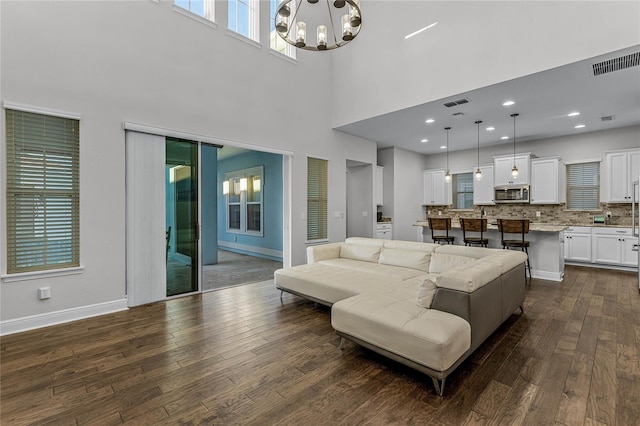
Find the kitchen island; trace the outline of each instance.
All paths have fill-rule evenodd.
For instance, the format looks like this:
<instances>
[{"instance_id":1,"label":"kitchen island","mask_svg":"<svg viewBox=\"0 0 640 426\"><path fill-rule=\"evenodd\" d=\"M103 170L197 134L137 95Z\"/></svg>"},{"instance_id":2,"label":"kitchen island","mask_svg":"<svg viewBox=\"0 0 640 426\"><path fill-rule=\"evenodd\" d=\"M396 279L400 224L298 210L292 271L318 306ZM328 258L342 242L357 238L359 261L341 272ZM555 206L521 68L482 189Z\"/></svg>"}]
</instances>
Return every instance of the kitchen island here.
<instances>
[{"instance_id":1,"label":"kitchen island","mask_svg":"<svg viewBox=\"0 0 640 426\"><path fill-rule=\"evenodd\" d=\"M541 279L561 282L564 274L564 231L567 226L546 224L530 222L529 232L524 238L530 242L529 253L532 277ZM485 237L489 239L489 248L501 248L501 234L494 222L490 219ZM424 242L432 242L431 235L427 220L423 219L416 222L413 226L417 227L417 241ZM449 234L455 237L455 244L464 245L462 232L458 220L453 220ZM468 236L479 236L479 233L468 233ZM513 239L513 234L509 234Z\"/></svg>"}]
</instances>

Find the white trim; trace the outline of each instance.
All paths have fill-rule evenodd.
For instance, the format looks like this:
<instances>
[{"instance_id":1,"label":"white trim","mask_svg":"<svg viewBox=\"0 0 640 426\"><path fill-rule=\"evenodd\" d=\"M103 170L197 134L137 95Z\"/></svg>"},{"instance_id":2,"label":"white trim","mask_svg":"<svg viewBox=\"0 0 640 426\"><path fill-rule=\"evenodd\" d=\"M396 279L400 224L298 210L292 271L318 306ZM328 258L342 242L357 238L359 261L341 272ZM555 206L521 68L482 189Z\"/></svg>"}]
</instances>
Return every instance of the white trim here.
<instances>
[{"instance_id":1,"label":"white trim","mask_svg":"<svg viewBox=\"0 0 640 426\"><path fill-rule=\"evenodd\" d=\"M330 161L328 157L326 157L315 155L309 154L305 154L307 158L312 158L322 160L329 162Z\"/></svg>"},{"instance_id":2,"label":"white trim","mask_svg":"<svg viewBox=\"0 0 640 426\"><path fill-rule=\"evenodd\" d=\"M250 38L246 37L245 36L230 29L227 29L227 33L228 35L256 48L261 49L263 45L259 42Z\"/></svg>"},{"instance_id":3,"label":"white trim","mask_svg":"<svg viewBox=\"0 0 640 426\"><path fill-rule=\"evenodd\" d=\"M631 272L638 272L638 267L619 265L610 264L587 262L571 261L565 260L565 265L577 266L593 268L615 270Z\"/></svg>"},{"instance_id":4,"label":"white trim","mask_svg":"<svg viewBox=\"0 0 640 426\"><path fill-rule=\"evenodd\" d=\"M127 310L127 298L118 300L68 309L47 313L12 319L0 322L0 335L6 335L49 326L92 317L122 311Z\"/></svg>"},{"instance_id":5,"label":"white trim","mask_svg":"<svg viewBox=\"0 0 640 426\"><path fill-rule=\"evenodd\" d=\"M307 240L305 241L305 245L310 246L316 245L320 245L330 243L330 240L327 238L323 238L325 239Z\"/></svg>"},{"instance_id":6,"label":"white trim","mask_svg":"<svg viewBox=\"0 0 640 426\"><path fill-rule=\"evenodd\" d=\"M50 109L42 107L18 103L13 102L9 101L3 101L3 108L6 109L16 110L25 112L34 113L71 119L81 120L81 114L77 113L59 110Z\"/></svg>"},{"instance_id":7,"label":"white trim","mask_svg":"<svg viewBox=\"0 0 640 426\"><path fill-rule=\"evenodd\" d=\"M283 251L253 246L232 242L222 241L218 240L218 247L240 250L247 252L260 254L273 257L282 258L283 256Z\"/></svg>"},{"instance_id":8,"label":"white trim","mask_svg":"<svg viewBox=\"0 0 640 426\"><path fill-rule=\"evenodd\" d=\"M83 266L69 268L45 270L11 274L6 274L0 275L1 282L7 283L31 280L38 279L49 278L79 274L83 273L85 267Z\"/></svg>"},{"instance_id":9,"label":"white trim","mask_svg":"<svg viewBox=\"0 0 640 426\"><path fill-rule=\"evenodd\" d=\"M269 49L269 54L270 54L281 59L297 65L298 63L297 59L282 53L272 48Z\"/></svg>"},{"instance_id":10,"label":"white trim","mask_svg":"<svg viewBox=\"0 0 640 426\"><path fill-rule=\"evenodd\" d=\"M213 137L187 132L146 125L125 121L123 124L123 129L128 130L155 135L168 137L172 137L216 145L227 145L257 151L292 156L294 155L292 151L285 150L268 147L241 142Z\"/></svg>"},{"instance_id":11,"label":"white trim","mask_svg":"<svg viewBox=\"0 0 640 426\"><path fill-rule=\"evenodd\" d=\"M214 29L217 29L217 23L202 16L174 4L173 5L173 10L177 13L206 25Z\"/></svg>"},{"instance_id":12,"label":"white trim","mask_svg":"<svg viewBox=\"0 0 640 426\"><path fill-rule=\"evenodd\" d=\"M533 278L547 280L551 281L562 282L564 273L562 272L555 272L543 271L532 269L531 272Z\"/></svg>"},{"instance_id":13,"label":"white trim","mask_svg":"<svg viewBox=\"0 0 640 426\"><path fill-rule=\"evenodd\" d=\"M576 160L572 161L568 161L564 162L565 167L567 165L579 164L588 163L600 162L601 163L603 161L602 158L596 158L596 159Z\"/></svg>"}]
</instances>

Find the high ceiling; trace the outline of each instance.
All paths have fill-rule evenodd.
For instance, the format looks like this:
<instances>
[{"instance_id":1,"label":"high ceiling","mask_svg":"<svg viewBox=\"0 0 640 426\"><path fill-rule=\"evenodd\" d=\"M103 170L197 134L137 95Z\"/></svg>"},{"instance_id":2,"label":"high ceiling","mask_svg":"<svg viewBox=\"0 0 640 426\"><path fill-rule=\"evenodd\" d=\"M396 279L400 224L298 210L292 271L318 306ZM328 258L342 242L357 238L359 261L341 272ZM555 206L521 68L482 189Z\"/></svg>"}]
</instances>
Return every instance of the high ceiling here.
<instances>
[{"instance_id":1,"label":"high ceiling","mask_svg":"<svg viewBox=\"0 0 640 426\"><path fill-rule=\"evenodd\" d=\"M593 65L604 61L640 53L640 45L632 47L549 70L423 104L338 127L337 130L375 141L379 149L393 146L423 154L432 154L442 152L441 146L446 143L445 127L450 126L449 141L449 151L456 151L477 148L478 135L476 121L482 120L480 127L480 146L484 146L513 143L514 124L511 114L518 113L516 121L516 142L521 142L630 126L640 125L640 67L637 63L631 67L594 76ZM469 102L448 108L443 104L465 98ZM510 106L502 106L508 99L516 103ZM578 116L568 117L570 112L581 112ZM424 121L430 118L434 120L430 125ZM577 124L585 124L583 128L575 129ZM492 131L486 130L488 126L495 127ZM609 121L603 117L614 117ZM420 141L428 138L426 144Z\"/></svg>"}]
</instances>

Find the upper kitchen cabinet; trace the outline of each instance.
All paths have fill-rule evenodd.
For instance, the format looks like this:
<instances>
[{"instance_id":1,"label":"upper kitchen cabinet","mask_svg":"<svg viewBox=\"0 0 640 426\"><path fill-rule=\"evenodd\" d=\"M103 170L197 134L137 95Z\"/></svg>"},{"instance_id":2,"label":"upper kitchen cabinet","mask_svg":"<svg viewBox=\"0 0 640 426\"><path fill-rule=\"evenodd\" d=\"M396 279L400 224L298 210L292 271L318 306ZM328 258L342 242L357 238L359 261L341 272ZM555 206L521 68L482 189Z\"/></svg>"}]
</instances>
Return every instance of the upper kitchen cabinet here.
<instances>
[{"instance_id":1,"label":"upper kitchen cabinet","mask_svg":"<svg viewBox=\"0 0 640 426\"><path fill-rule=\"evenodd\" d=\"M479 167L482 173L482 177L480 181L474 179L473 188L473 201L474 205L494 205L494 166L489 165Z\"/></svg>"},{"instance_id":2,"label":"upper kitchen cabinet","mask_svg":"<svg viewBox=\"0 0 640 426\"><path fill-rule=\"evenodd\" d=\"M515 156L515 164L518 170L518 177L513 179L512 172L512 168L514 164L514 156L503 156L494 158L494 186L521 185L525 185L529 184L530 180L529 172L530 168L530 154L520 154Z\"/></svg>"},{"instance_id":3,"label":"upper kitchen cabinet","mask_svg":"<svg viewBox=\"0 0 640 426\"><path fill-rule=\"evenodd\" d=\"M607 174L607 202L622 203L631 203L633 198L633 182L638 179L640 172L640 150L611 152L606 154ZM636 200L638 195L636 190Z\"/></svg>"},{"instance_id":4,"label":"upper kitchen cabinet","mask_svg":"<svg viewBox=\"0 0 640 426\"><path fill-rule=\"evenodd\" d=\"M383 182L384 168L381 166L376 166L374 169L374 200L377 206L383 206Z\"/></svg>"},{"instance_id":5,"label":"upper kitchen cabinet","mask_svg":"<svg viewBox=\"0 0 640 426\"><path fill-rule=\"evenodd\" d=\"M424 205L446 205L451 204L451 193L450 188L451 184L445 181L445 172L442 168L437 170L429 170L423 171L423 197Z\"/></svg>"},{"instance_id":6,"label":"upper kitchen cabinet","mask_svg":"<svg viewBox=\"0 0 640 426\"><path fill-rule=\"evenodd\" d=\"M565 180L566 172L563 163L557 158L547 158L545 159L532 159L530 163L531 167L531 183L530 192L531 196L530 201L531 204L559 204L565 202Z\"/></svg>"}]
</instances>

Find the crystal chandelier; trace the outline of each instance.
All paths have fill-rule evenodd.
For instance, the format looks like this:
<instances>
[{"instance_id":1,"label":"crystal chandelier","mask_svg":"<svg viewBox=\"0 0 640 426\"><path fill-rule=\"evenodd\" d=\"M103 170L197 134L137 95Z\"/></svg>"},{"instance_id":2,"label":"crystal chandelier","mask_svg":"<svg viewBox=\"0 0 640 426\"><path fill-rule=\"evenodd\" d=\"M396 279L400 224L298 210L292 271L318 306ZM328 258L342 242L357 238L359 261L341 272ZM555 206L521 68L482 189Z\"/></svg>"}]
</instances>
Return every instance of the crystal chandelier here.
<instances>
[{"instance_id":1,"label":"crystal chandelier","mask_svg":"<svg viewBox=\"0 0 640 426\"><path fill-rule=\"evenodd\" d=\"M331 50L343 46L351 41L358 35L361 28L361 19L360 0L282 0L277 9L274 19L277 34L286 42L298 48L306 50ZM307 32L307 26L316 28L316 41L314 45L309 38Z\"/></svg>"}]
</instances>

